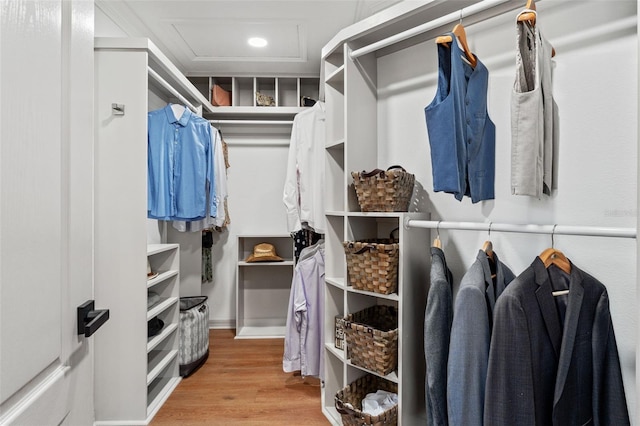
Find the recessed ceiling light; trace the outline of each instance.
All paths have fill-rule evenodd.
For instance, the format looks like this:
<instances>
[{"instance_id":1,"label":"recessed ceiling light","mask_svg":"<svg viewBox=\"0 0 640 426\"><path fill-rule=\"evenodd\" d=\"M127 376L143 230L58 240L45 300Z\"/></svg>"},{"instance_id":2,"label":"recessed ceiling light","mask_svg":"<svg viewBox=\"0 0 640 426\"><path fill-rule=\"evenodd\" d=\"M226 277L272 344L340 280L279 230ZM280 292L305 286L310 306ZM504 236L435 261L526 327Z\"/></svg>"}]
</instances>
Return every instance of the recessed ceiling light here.
<instances>
[{"instance_id":1,"label":"recessed ceiling light","mask_svg":"<svg viewBox=\"0 0 640 426\"><path fill-rule=\"evenodd\" d=\"M253 47L264 47L268 44L266 39L258 37L253 37L248 39L248 44Z\"/></svg>"}]
</instances>

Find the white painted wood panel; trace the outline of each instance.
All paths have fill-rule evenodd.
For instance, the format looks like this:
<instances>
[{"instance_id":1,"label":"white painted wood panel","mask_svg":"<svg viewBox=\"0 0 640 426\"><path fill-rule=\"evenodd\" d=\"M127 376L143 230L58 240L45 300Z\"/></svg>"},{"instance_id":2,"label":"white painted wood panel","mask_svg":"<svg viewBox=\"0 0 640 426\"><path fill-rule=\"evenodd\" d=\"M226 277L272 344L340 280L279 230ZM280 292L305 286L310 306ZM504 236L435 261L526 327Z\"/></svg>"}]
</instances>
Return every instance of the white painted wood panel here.
<instances>
[{"instance_id":1,"label":"white painted wood panel","mask_svg":"<svg viewBox=\"0 0 640 426\"><path fill-rule=\"evenodd\" d=\"M93 417L92 371L93 352L88 340L76 333L76 307L92 297L92 85L93 3L85 1L13 1L1 3L0 65L0 294L0 424L34 425L51 424L91 424Z\"/></svg>"}]
</instances>

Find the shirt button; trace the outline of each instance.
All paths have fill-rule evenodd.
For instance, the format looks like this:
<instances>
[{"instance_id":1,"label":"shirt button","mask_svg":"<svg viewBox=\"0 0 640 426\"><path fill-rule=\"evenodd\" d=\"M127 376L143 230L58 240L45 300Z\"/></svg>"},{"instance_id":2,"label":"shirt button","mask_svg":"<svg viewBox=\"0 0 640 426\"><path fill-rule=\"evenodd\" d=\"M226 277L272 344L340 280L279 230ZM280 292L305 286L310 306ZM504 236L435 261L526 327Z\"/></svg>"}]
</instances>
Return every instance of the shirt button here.
<instances>
[{"instance_id":1,"label":"shirt button","mask_svg":"<svg viewBox=\"0 0 640 426\"><path fill-rule=\"evenodd\" d=\"M465 102L466 105L470 105L468 104L470 103L468 99L466 99Z\"/></svg>"},{"instance_id":2,"label":"shirt button","mask_svg":"<svg viewBox=\"0 0 640 426\"><path fill-rule=\"evenodd\" d=\"M470 124L470 120L468 117L466 120L467 125L468 124Z\"/></svg>"}]
</instances>

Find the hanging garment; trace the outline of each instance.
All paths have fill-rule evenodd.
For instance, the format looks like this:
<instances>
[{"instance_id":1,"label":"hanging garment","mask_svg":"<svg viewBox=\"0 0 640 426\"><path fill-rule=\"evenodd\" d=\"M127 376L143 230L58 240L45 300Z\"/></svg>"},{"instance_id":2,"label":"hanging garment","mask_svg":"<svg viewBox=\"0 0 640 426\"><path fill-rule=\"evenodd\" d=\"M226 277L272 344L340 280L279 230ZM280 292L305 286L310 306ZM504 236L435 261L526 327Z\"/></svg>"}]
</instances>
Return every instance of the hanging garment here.
<instances>
[{"instance_id":1,"label":"hanging garment","mask_svg":"<svg viewBox=\"0 0 640 426\"><path fill-rule=\"evenodd\" d=\"M554 265L546 268L538 256L531 265L514 280L496 303L488 371L484 418L486 425L551 426L584 425L611 425L622 426L630 424L607 291L604 285L572 264L570 274L566 274ZM570 293L560 298L552 296L552 291L568 287Z\"/></svg>"},{"instance_id":2,"label":"hanging garment","mask_svg":"<svg viewBox=\"0 0 640 426\"><path fill-rule=\"evenodd\" d=\"M325 135L326 131L324 103L319 101L312 107L296 115L293 122L284 190L283 201L285 205L287 214L287 225L289 232L295 232L303 228L303 223L321 235L326 232L324 202L324 175Z\"/></svg>"},{"instance_id":3,"label":"hanging garment","mask_svg":"<svg viewBox=\"0 0 640 426\"><path fill-rule=\"evenodd\" d=\"M540 198L543 193L549 195L551 191L553 178L552 174L553 152L557 137L556 124L557 107L552 96L552 46L542 35L537 25L533 26L527 21L520 22L516 19L517 39L517 70L515 82L511 97L511 189L513 195L526 195ZM526 9L522 13L537 13L532 10Z\"/></svg>"},{"instance_id":4,"label":"hanging garment","mask_svg":"<svg viewBox=\"0 0 640 426\"><path fill-rule=\"evenodd\" d=\"M426 388L427 426L448 426L447 405L447 365L449 350L449 345L453 314L452 289L453 280L451 272L447 266L444 253L440 248L431 247L431 260L430 283L427 299L424 324L424 343L426 367Z\"/></svg>"},{"instance_id":5,"label":"hanging garment","mask_svg":"<svg viewBox=\"0 0 640 426\"><path fill-rule=\"evenodd\" d=\"M212 231L208 230L202 232L202 266L201 279L202 283L211 282L213 278L212 252L213 240L213 236Z\"/></svg>"},{"instance_id":6,"label":"hanging garment","mask_svg":"<svg viewBox=\"0 0 640 426\"><path fill-rule=\"evenodd\" d=\"M228 196L228 192L225 156L223 142L220 134L218 130L212 127L211 135L212 139L211 143L214 148L214 155L213 157L214 163L215 197L214 202L217 213L212 217L208 210L205 218L199 220L185 221L173 221L172 226L177 230L181 232L199 232L208 229L224 226L227 220L227 216L226 201ZM209 202L207 197L207 204Z\"/></svg>"},{"instance_id":7,"label":"hanging garment","mask_svg":"<svg viewBox=\"0 0 640 426\"><path fill-rule=\"evenodd\" d=\"M323 377L324 365L324 340L323 331L324 299L324 278L325 274L324 253L324 243L319 243L302 251L300 262L296 265L293 276L286 323L283 362L283 372L289 372L300 371L302 376Z\"/></svg>"},{"instance_id":8,"label":"hanging garment","mask_svg":"<svg viewBox=\"0 0 640 426\"><path fill-rule=\"evenodd\" d=\"M162 220L195 220L204 218L209 210L211 216L216 216L214 166L214 147L212 143L212 128L208 121L194 114L186 107L179 120L175 117L170 104L163 108L148 113L148 218Z\"/></svg>"},{"instance_id":9,"label":"hanging garment","mask_svg":"<svg viewBox=\"0 0 640 426\"><path fill-rule=\"evenodd\" d=\"M457 37L450 32L452 39L450 47L438 43L438 64L439 68L438 85L435 97L425 109L425 115L431 151L431 157L434 191L441 191L454 194L456 199L462 200L463 196L470 196L473 203L484 200L494 199L495 155L495 127L487 112L488 69L478 59L474 69L463 58L465 54L458 46Z\"/></svg>"},{"instance_id":10,"label":"hanging garment","mask_svg":"<svg viewBox=\"0 0 640 426\"><path fill-rule=\"evenodd\" d=\"M323 235L317 233L312 230L307 229L303 229L291 234L294 241L294 254L295 262L297 263L301 254L302 250L317 243L317 242L323 238Z\"/></svg>"},{"instance_id":11,"label":"hanging garment","mask_svg":"<svg viewBox=\"0 0 640 426\"><path fill-rule=\"evenodd\" d=\"M492 276L492 269L488 256L483 250L479 250L476 260L463 277L455 301L447 370L447 395L449 426L482 426L485 393L491 397L491 392L485 392L485 382L487 371L492 330L492 320L495 303L515 276L511 270L499 260L497 254L493 250L493 259L495 267L495 282Z\"/></svg>"}]
</instances>

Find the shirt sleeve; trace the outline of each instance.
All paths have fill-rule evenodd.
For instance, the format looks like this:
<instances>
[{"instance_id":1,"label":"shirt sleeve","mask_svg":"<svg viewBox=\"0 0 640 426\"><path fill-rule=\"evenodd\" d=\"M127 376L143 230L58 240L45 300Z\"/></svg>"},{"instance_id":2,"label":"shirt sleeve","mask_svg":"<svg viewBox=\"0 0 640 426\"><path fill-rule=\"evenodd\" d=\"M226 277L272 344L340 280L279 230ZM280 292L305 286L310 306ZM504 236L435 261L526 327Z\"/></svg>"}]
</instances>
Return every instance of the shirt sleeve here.
<instances>
[{"instance_id":1,"label":"shirt sleeve","mask_svg":"<svg viewBox=\"0 0 640 426\"><path fill-rule=\"evenodd\" d=\"M228 193L227 186L226 171L222 142L219 131L212 127L212 142L214 147L215 175L215 187L216 209L217 213L215 216L214 225L220 227L224 226L226 215L224 208L224 201L227 197Z\"/></svg>"},{"instance_id":2,"label":"shirt sleeve","mask_svg":"<svg viewBox=\"0 0 640 426\"><path fill-rule=\"evenodd\" d=\"M208 129L209 137L207 142L206 159L206 178L209 184L208 193L209 207L208 205L209 212L209 216L213 217L217 217L216 189L217 181L216 183L215 164L215 138L212 125L208 125Z\"/></svg>"},{"instance_id":3,"label":"shirt sleeve","mask_svg":"<svg viewBox=\"0 0 640 426\"><path fill-rule=\"evenodd\" d=\"M302 288L302 277L299 268L295 268L293 277L288 307L285 334L283 361L283 372L292 372L301 370L301 327L299 307L299 298L304 295Z\"/></svg>"},{"instance_id":4,"label":"shirt sleeve","mask_svg":"<svg viewBox=\"0 0 640 426\"><path fill-rule=\"evenodd\" d=\"M297 156L297 139L298 135L296 118L294 120L291 135L287 167L287 172L285 180L284 189L283 201L285 205L287 217L287 226L289 232L296 232L302 228L299 211L299 197L300 197L297 172L298 171Z\"/></svg>"}]
</instances>

